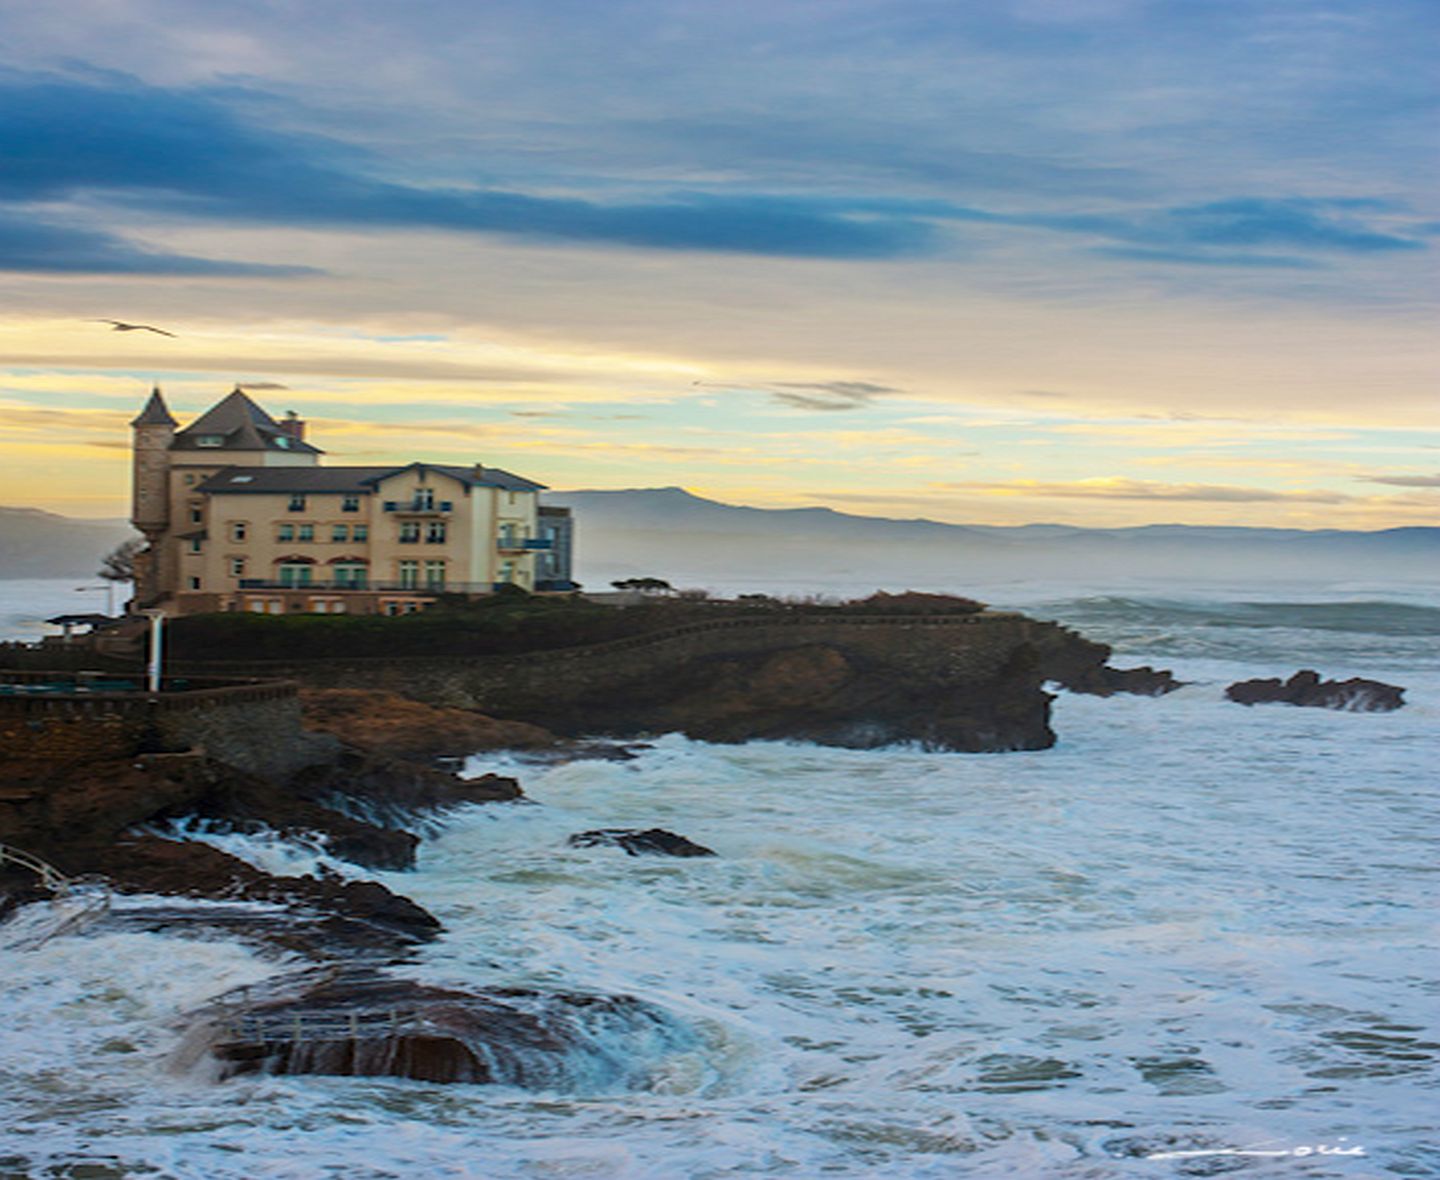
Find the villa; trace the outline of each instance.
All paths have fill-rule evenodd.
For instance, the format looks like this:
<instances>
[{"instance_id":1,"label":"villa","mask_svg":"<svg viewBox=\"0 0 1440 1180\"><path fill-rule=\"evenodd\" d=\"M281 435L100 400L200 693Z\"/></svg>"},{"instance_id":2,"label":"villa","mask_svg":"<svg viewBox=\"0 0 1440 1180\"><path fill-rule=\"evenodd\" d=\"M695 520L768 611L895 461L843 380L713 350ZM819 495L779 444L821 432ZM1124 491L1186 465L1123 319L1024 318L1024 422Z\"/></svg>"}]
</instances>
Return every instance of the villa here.
<instances>
[{"instance_id":1,"label":"villa","mask_svg":"<svg viewBox=\"0 0 1440 1180\"><path fill-rule=\"evenodd\" d=\"M223 611L400 614L422 609L443 593L488 594L508 584L533 592L574 589L570 576L572 523L568 510L538 505L543 485L495 467L412 462L401 466L320 466L321 451L305 439L305 423L292 412L277 422L239 387L182 430L156 388L133 423L133 524L149 544L137 561L135 607L157 608L171 615Z\"/></svg>"}]
</instances>

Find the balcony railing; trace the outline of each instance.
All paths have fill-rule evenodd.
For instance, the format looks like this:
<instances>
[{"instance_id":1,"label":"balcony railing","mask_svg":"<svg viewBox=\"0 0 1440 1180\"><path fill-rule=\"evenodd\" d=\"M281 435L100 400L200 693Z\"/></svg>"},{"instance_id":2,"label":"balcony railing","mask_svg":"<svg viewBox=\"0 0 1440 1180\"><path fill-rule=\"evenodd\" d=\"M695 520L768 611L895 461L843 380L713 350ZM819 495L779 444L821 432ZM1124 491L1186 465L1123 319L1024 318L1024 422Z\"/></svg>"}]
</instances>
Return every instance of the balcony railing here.
<instances>
[{"instance_id":1,"label":"balcony railing","mask_svg":"<svg viewBox=\"0 0 1440 1180\"><path fill-rule=\"evenodd\" d=\"M437 501L427 502L417 499L409 501L385 501L382 506L385 513L432 515L448 514L453 511L453 501Z\"/></svg>"},{"instance_id":2,"label":"balcony railing","mask_svg":"<svg viewBox=\"0 0 1440 1180\"><path fill-rule=\"evenodd\" d=\"M425 594L442 593L487 593L496 588L500 583L476 583L445 581L441 583L426 583L422 575L420 581L392 580L369 581L363 584L347 581L314 581L306 583L285 583L276 580L258 579L240 579L238 584L241 591L264 590L303 592L351 592L364 593L400 591Z\"/></svg>"},{"instance_id":3,"label":"balcony railing","mask_svg":"<svg viewBox=\"0 0 1440 1180\"><path fill-rule=\"evenodd\" d=\"M504 552L519 552L549 550L554 549L554 541L550 538L522 538L501 536L496 543L497 550Z\"/></svg>"}]
</instances>

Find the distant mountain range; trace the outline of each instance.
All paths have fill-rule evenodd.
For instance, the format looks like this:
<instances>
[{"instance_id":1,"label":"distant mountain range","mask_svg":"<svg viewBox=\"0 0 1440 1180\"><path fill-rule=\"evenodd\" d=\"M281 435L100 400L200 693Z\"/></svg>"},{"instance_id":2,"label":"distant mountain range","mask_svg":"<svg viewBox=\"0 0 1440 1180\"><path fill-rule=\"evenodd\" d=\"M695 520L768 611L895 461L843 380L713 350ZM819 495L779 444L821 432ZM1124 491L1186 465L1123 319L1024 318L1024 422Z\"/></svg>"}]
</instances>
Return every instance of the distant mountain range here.
<instances>
[{"instance_id":1,"label":"distant mountain range","mask_svg":"<svg viewBox=\"0 0 1440 1180\"><path fill-rule=\"evenodd\" d=\"M1064 578L1095 583L1127 578L1174 578L1200 581L1420 579L1440 577L1440 528L1412 527L1368 532L1173 525L1096 529L1050 524L1009 527L949 524L923 519L892 519L846 514L826 508L764 509L722 504L673 488L546 493L544 502L571 507L577 518L577 578L593 589L628 576L658 576L678 585L702 586L718 591L820 589L849 592L878 589L960 589L983 581Z\"/></svg>"},{"instance_id":2,"label":"distant mountain range","mask_svg":"<svg viewBox=\"0 0 1440 1180\"><path fill-rule=\"evenodd\" d=\"M93 578L103 556L134 533L128 523L120 520L89 520L69 518L38 509L0 507L0 579L67 577Z\"/></svg>"}]
</instances>

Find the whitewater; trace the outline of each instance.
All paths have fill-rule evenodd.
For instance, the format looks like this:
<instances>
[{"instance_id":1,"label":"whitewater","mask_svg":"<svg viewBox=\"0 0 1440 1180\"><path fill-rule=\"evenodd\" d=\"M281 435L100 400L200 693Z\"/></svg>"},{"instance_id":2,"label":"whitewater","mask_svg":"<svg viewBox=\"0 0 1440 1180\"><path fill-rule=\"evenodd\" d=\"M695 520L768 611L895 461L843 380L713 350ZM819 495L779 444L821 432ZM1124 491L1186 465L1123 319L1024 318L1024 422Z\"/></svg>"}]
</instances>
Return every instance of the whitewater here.
<instances>
[{"instance_id":1,"label":"whitewater","mask_svg":"<svg viewBox=\"0 0 1440 1180\"><path fill-rule=\"evenodd\" d=\"M671 1013L685 1038L620 1040L551 1091L316 1076L215 1081L176 1064L186 1013L222 993L296 966L230 940L99 925L28 951L1 950L7 1003L0 1027L0 1176L58 1178L406 1178L1059 1177L1071 1180L1202 1175L1439 1177L1436 881L1437 719L1440 715L1440 598L1431 587L1356 584L1323 588L990 586L980 595L1116 645L1115 664L1167 666L1190 685L1164 698L1058 696L1054 750L977 756L900 749L854 752L777 742L721 747L662 736L633 761L544 764L488 754L467 769L516 774L531 802L467 808L425 839L417 871L378 877L438 915L448 932L391 971L427 982L467 987L511 985L635 995ZM1408 706L1388 715L1226 703L1223 686L1249 676L1287 676L1300 667L1406 685ZM632 858L613 848L567 848L566 835L597 827L670 828L717 851L715 859ZM270 870L360 872L302 845L256 835L204 837ZM34 585L5 598L0 617L19 619L36 593Z\"/></svg>"}]
</instances>

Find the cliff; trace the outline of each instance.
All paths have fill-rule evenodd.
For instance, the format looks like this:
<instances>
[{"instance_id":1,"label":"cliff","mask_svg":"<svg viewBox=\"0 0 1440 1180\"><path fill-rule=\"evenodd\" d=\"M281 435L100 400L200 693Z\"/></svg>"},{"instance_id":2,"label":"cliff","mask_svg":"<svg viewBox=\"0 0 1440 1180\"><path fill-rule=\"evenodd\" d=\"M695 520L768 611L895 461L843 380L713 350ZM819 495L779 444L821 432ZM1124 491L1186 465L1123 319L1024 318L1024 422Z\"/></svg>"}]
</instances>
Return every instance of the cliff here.
<instances>
[{"instance_id":1,"label":"cliff","mask_svg":"<svg viewBox=\"0 0 1440 1180\"><path fill-rule=\"evenodd\" d=\"M1055 624L998 612L896 615L779 612L692 622L606 643L518 654L185 665L191 670L292 676L314 689L338 690L357 683L437 706L480 711L496 718L537 724L562 735L599 734L628 738L675 731L703 740L793 739L860 749L907 742L938 750L981 752L1045 749L1055 742L1044 683L1053 680L1076 691L1157 693L1175 686L1166 673L1108 668L1109 649Z\"/></svg>"}]
</instances>

